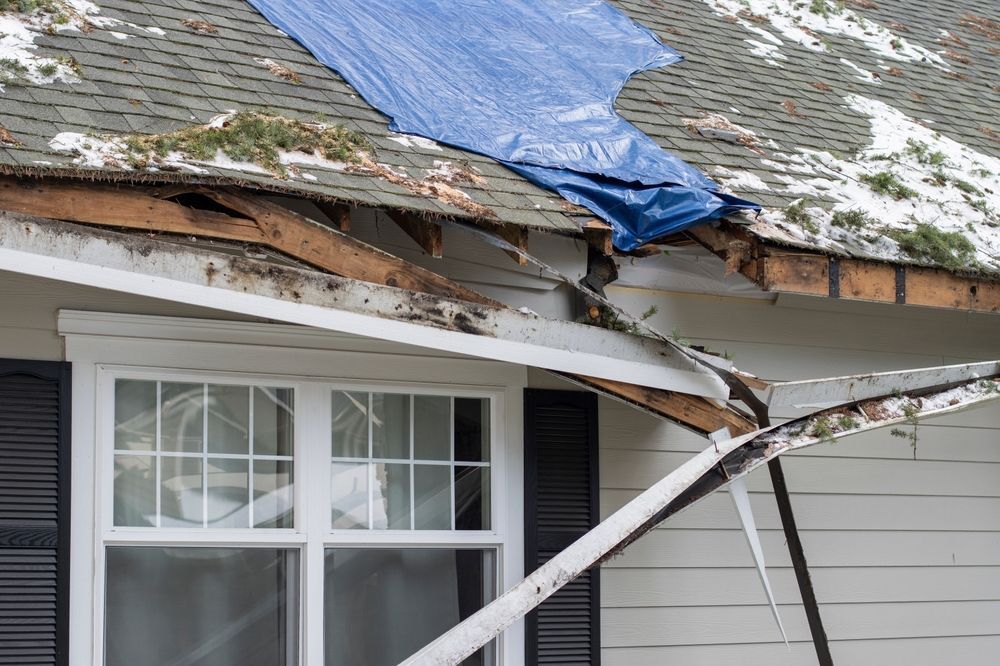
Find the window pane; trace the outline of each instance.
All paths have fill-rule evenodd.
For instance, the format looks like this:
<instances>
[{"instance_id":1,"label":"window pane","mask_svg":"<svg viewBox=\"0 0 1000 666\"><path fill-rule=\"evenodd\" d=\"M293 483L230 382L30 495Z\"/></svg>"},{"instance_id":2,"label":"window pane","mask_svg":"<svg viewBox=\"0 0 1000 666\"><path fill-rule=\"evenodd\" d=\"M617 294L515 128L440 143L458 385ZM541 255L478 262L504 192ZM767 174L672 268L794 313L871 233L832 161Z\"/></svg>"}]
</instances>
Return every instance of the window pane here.
<instances>
[{"instance_id":1,"label":"window pane","mask_svg":"<svg viewBox=\"0 0 1000 666\"><path fill-rule=\"evenodd\" d=\"M465 467L455 466L455 524L457 530L490 530L490 489L489 468L479 467Z\"/></svg>"},{"instance_id":2,"label":"window pane","mask_svg":"<svg viewBox=\"0 0 1000 666\"><path fill-rule=\"evenodd\" d=\"M375 464L371 466L374 471L373 529L410 529L410 466L406 464Z\"/></svg>"},{"instance_id":3,"label":"window pane","mask_svg":"<svg viewBox=\"0 0 1000 666\"><path fill-rule=\"evenodd\" d=\"M368 528L368 490L369 468L368 463L333 463L331 480L332 492L332 528L339 529Z\"/></svg>"},{"instance_id":4,"label":"window pane","mask_svg":"<svg viewBox=\"0 0 1000 666\"><path fill-rule=\"evenodd\" d=\"M451 460L451 428L450 407L451 399L446 396L418 396L414 396L414 458L425 460Z\"/></svg>"},{"instance_id":5,"label":"window pane","mask_svg":"<svg viewBox=\"0 0 1000 666\"><path fill-rule=\"evenodd\" d=\"M298 659L298 556L294 550L218 548L112 547L107 548L106 631L106 666L168 665L227 666L296 666Z\"/></svg>"},{"instance_id":6,"label":"window pane","mask_svg":"<svg viewBox=\"0 0 1000 666\"><path fill-rule=\"evenodd\" d=\"M270 455L291 456L293 452L293 389L254 387L253 437L254 441L254 454L259 455Z\"/></svg>"},{"instance_id":7,"label":"window pane","mask_svg":"<svg viewBox=\"0 0 1000 666\"><path fill-rule=\"evenodd\" d=\"M373 457L410 460L409 415L410 396L406 395L374 393L372 397L373 403Z\"/></svg>"},{"instance_id":8,"label":"window pane","mask_svg":"<svg viewBox=\"0 0 1000 666\"><path fill-rule=\"evenodd\" d=\"M115 384L115 450L142 450L151 451L155 449L156 424L156 382L118 379Z\"/></svg>"},{"instance_id":9,"label":"window pane","mask_svg":"<svg viewBox=\"0 0 1000 666\"><path fill-rule=\"evenodd\" d=\"M204 385L183 383L161 382L160 396L161 414L161 447L162 451L185 452L201 452L204 428Z\"/></svg>"},{"instance_id":10,"label":"window pane","mask_svg":"<svg viewBox=\"0 0 1000 666\"><path fill-rule=\"evenodd\" d=\"M332 456L337 457L368 458L368 394L361 392L350 392L334 391L333 396L333 443Z\"/></svg>"},{"instance_id":11,"label":"window pane","mask_svg":"<svg viewBox=\"0 0 1000 666\"><path fill-rule=\"evenodd\" d=\"M209 453L244 454L249 453L249 387L243 386L209 385L207 406L208 410L208 444L207 449Z\"/></svg>"},{"instance_id":12,"label":"window pane","mask_svg":"<svg viewBox=\"0 0 1000 666\"><path fill-rule=\"evenodd\" d=\"M255 459L253 463L254 489L254 503L253 507L254 527L263 528L293 528L293 467L291 461L268 461Z\"/></svg>"},{"instance_id":13,"label":"window pane","mask_svg":"<svg viewBox=\"0 0 1000 666\"><path fill-rule=\"evenodd\" d=\"M119 526L156 526L156 478L154 457L141 455L115 455L114 460L114 525Z\"/></svg>"},{"instance_id":14,"label":"window pane","mask_svg":"<svg viewBox=\"0 0 1000 666\"><path fill-rule=\"evenodd\" d=\"M186 458L171 456L162 456L160 460L161 471L160 510L160 526L167 527L201 528L203 523L202 488L202 460L198 458Z\"/></svg>"},{"instance_id":15,"label":"window pane","mask_svg":"<svg viewBox=\"0 0 1000 666\"><path fill-rule=\"evenodd\" d=\"M455 437L455 460L467 462L488 462L490 458L490 434L489 399L455 398L455 413L454 417Z\"/></svg>"},{"instance_id":16,"label":"window pane","mask_svg":"<svg viewBox=\"0 0 1000 666\"><path fill-rule=\"evenodd\" d=\"M394 666L492 600L495 595L495 556L492 550L426 549L327 549L326 556L325 614L326 665ZM489 666L495 663L495 645L491 644L461 663L466 665Z\"/></svg>"},{"instance_id":17,"label":"window pane","mask_svg":"<svg viewBox=\"0 0 1000 666\"><path fill-rule=\"evenodd\" d=\"M244 459L219 459L209 458L207 462L208 500L207 526L219 528L249 528L249 461Z\"/></svg>"},{"instance_id":18,"label":"window pane","mask_svg":"<svg viewBox=\"0 0 1000 666\"><path fill-rule=\"evenodd\" d=\"M447 465L414 465L415 529L442 530L451 530L451 467Z\"/></svg>"}]
</instances>

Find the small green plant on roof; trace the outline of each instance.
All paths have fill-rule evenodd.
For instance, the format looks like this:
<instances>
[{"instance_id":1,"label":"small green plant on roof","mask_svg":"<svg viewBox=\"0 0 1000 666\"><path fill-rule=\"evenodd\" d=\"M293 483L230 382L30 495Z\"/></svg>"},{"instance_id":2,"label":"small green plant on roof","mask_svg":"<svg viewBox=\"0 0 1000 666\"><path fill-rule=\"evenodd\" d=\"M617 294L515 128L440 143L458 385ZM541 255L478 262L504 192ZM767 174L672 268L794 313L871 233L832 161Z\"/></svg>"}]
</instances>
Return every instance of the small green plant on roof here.
<instances>
[{"instance_id":1,"label":"small green plant on roof","mask_svg":"<svg viewBox=\"0 0 1000 666\"><path fill-rule=\"evenodd\" d=\"M898 243L901 251L915 260L927 262L952 270L968 269L975 263L976 247L965 235L956 231L946 232L933 225L919 222L914 230L891 230L886 234Z\"/></svg>"},{"instance_id":2,"label":"small green plant on roof","mask_svg":"<svg viewBox=\"0 0 1000 666\"><path fill-rule=\"evenodd\" d=\"M684 347L691 347L692 345L690 340L682 336L678 328L674 328L671 333L671 339L677 344Z\"/></svg>"},{"instance_id":3,"label":"small green plant on roof","mask_svg":"<svg viewBox=\"0 0 1000 666\"><path fill-rule=\"evenodd\" d=\"M913 198L917 196L917 192L906 186L901 182L896 175L888 171L881 171L874 174L866 174L861 176L860 180L868 185L871 189L877 193L890 196L897 200L908 198Z\"/></svg>"},{"instance_id":4,"label":"small green plant on roof","mask_svg":"<svg viewBox=\"0 0 1000 666\"><path fill-rule=\"evenodd\" d=\"M831 225L852 230L858 230L866 228L873 224L875 220L865 212L859 209L849 209L851 210L837 211L832 214Z\"/></svg>"},{"instance_id":5,"label":"small green plant on roof","mask_svg":"<svg viewBox=\"0 0 1000 666\"><path fill-rule=\"evenodd\" d=\"M30 13L39 9L48 13L54 13L60 11L59 3L55 0L0 0L0 13L14 12L21 13Z\"/></svg>"},{"instance_id":6,"label":"small green plant on roof","mask_svg":"<svg viewBox=\"0 0 1000 666\"><path fill-rule=\"evenodd\" d=\"M786 207L783 212L784 218L786 221L799 226L810 233L817 234L821 231L818 225L814 222L806 211L807 200L801 199L796 202Z\"/></svg>"},{"instance_id":7,"label":"small green plant on roof","mask_svg":"<svg viewBox=\"0 0 1000 666\"><path fill-rule=\"evenodd\" d=\"M0 83L7 84L13 83L21 79L27 73L28 69L19 61L13 58L0 58Z\"/></svg>"},{"instance_id":8,"label":"small green plant on roof","mask_svg":"<svg viewBox=\"0 0 1000 666\"><path fill-rule=\"evenodd\" d=\"M830 9L826 0L811 0L809 8L810 12L826 18L830 16Z\"/></svg>"},{"instance_id":9,"label":"small green plant on roof","mask_svg":"<svg viewBox=\"0 0 1000 666\"><path fill-rule=\"evenodd\" d=\"M947 156L941 151L931 151L927 143L909 137L906 142L907 147L906 152L916 158L919 163L934 166L940 166L945 164L947 160Z\"/></svg>"},{"instance_id":10,"label":"small green plant on roof","mask_svg":"<svg viewBox=\"0 0 1000 666\"><path fill-rule=\"evenodd\" d=\"M967 181L955 178L950 181L956 188L965 193L976 196L980 196L982 193L979 189Z\"/></svg>"},{"instance_id":11,"label":"small green plant on roof","mask_svg":"<svg viewBox=\"0 0 1000 666\"><path fill-rule=\"evenodd\" d=\"M361 162L364 154L371 152L371 146L363 135L340 126L326 126L253 111L240 111L219 126L203 126L191 127L160 135L130 135L125 138L126 144L135 157L132 166L141 168L149 165L142 162L151 154L161 159L174 151L194 160L208 161L214 159L219 151L234 160L254 163L278 175L286 175L286 168L281 162L281 153L296 151L322 156L328 160L355 163Z\"/></svg>"}]
</instances>

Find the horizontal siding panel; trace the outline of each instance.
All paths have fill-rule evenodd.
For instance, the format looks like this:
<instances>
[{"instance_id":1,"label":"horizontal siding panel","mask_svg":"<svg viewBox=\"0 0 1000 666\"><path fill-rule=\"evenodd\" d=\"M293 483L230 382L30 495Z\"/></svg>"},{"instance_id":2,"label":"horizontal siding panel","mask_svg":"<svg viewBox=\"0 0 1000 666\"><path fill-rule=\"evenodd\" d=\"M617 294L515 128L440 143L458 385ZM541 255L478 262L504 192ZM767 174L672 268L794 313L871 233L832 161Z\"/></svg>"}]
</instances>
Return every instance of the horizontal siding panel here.
<instances>
[{"instance_id":1,"label":"horizontal siding panel","mask_svg":"<svg viewBox=\"0 0 1000 666\"><path fill-rule=\"evenodd\" d=\"M799 456L783 458L789 489L793 492L922 495L942 495L1000 497L1000 463L936 462L917 460L901 461L874 459L841 459ZM647 489L691 457L685 454L667 452L606 450L602 456L601 487L612 489ZM767 470L759 469L748 477L751 491L771 490Z\"/></svg>"},{"instance_id":2,"label":"horizontal siding panel","mask_svg":"<svg viewBox=\"0 0 1000 666\"><path fill-rule=\"evenodd\" d=\"M1000 498L879 495L863 495L792 493L791 500L798 527L809 530L900 530L947 531L1000 531ZM659 529L689 528L712 529L738 529L741 525L727 490L723 489L706 497L693 506L662 523ZM759 529L782 529L773 493L755 492L750 495L755 521ZM604 490L601 495L601 513L605 518L640 493L636 490Z\"/></svg>"},{"instance_id":3,"label":"horizontal siding panel","mask_svg":"<svg viewBox=\"0 0 1000 666\"><path fill-rule=\"evenodd\" d=\"M635 609L624 608L606 609L602 614L602 635L605 648L635 645L690 645L768 642L781 638L768 605L756 606L736 606ZM968 636L1000 634L1000 601L839 604L823 605L822 612L825 627L830 640L850 640L939 636ZM800 605L780 605L779 610L789 640L806 641L811 637Z\"/></svg>"},{"instance_id":4,"label":"horizontal siding panel","mask_svg":"<svg viewBox=\"0 0 1000 666\"><path fill-rule=\"evenodd\" d=\"M977 636L973 637L955 637L842 641L831 642L831 649L835 663L839 666L886 666L890 664L904 664L908 666L995 666L993 657L1000 653L1000 636ZM728 664L743 666L816 666L816 657L812 644L808 642L794 642L787 649L783 643L729 644L731 645L617 648L606 649L602 651L603 666L717 666Z\"/></svg>"},{"instance_id":5,"label":"horizontal siding panel","mask_svg":"<svg viewBox=\"0 0 1000 666\"><path fill-rule=\"evenodd\" d=\"M942 601L1000 601L1000 563L993 567L913 567L811 568L811 576L819 604L846 603ZM766 596L754 567L720 569L639 569L607 568L603 573L602 606L606 608L743 605L766 604ZM768 567L768 576L777 602L783 604L800 603L801 599L793 570L789 567Z\"/></svg>"},{"instance_id":6,"label":"horizontal siding panel","mask_svg":"<svg viewBox=\"0 0 1000 666\"><path fill-rule=\"evenodd\" d=\"M801 535L806 556L810 567L925 566L993 566L1000 563L1000 532L939 532L803 531ZM738 530L654 530L631 545L619 556L607 563L605 567L651 568L660 567L708 568L751 566L753 562L744 534ZM791 566L783 534L780 530L760 530L760 538L768 566Z\"/></svg>"}]
</instances>

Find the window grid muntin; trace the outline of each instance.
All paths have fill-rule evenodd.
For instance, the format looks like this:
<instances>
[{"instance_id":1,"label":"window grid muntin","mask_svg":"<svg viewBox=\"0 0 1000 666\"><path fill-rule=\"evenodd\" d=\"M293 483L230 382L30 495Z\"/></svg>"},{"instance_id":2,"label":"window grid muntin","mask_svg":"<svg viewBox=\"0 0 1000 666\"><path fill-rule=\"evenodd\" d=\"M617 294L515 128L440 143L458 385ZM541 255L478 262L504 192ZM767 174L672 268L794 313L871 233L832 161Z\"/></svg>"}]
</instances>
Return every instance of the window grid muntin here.
<instances>
[{"instance_id":1,"label":"window grid muntin","mask_svg":"<svg viewBox=\"0 0 1000 666\"><path fill-rule=\"evenodd\" d=\"M494 459L493 413L495 408L492 397L461 395L460 397L484 400L488 406L487 417L480 427L489 433L489 461L470 462L455 460L455 394L443 395L439 393L400 393L398 389L388 388L353 388L334 386L330 392L331 405L337 392L365 392L367 396L366 428L367 432L368 457L329 456L332 464L366 465L366 471L368 504L367 509L367 525L361 528L333 528L331 523L331 533L356 532L378 534L382 533L433 532L442 530L416 530L415 481L415 470L417 465L449 466L449 514L450 528L444 532L460 533L465 532L492 532L495 519L492 489L495 481L490 471L489 492L484 494L481 499L489 504L489 527L478 530L457 530L456 499L456 467L477 467L490 469ZM409 529L374 528L376 465L385 465L394 464L407 465L409 469ZM408 399L408 415L409 459L398 458L374 457L374 396L377 392L383 395L406 395ZM449 436L449 460L428 460L415 458L415 403L418 396L447 397L449 404L448 422ZM334 415L331 410L331 450L333 446L332 429Z\"/></svg>"},{"instance_id":2,"label":"window grid muntin","mask_svg":"<svg viewBox=\"0 0 1000 666\"><path fill-rule=\"evenodd\" d=\"M289 529L260 527L255 525L254 506L254 461L286 462L295 484L294 466L296 447L295 387L291 386L256 383L228 382L194 378L186 379L180 378L160 379L116 375L112 379L112 416L117 408L114 390L117 382L123 380L156 382L155 423L155 440L152 450L130 449L117 449L112 431L111 462L112 470L117 457L149 457L153 459L155 484L155 525L148 526L116 525L112 514L111 528L124 529L153 530L165 529L182 531L188 529L258 530ZM171 383L202 384L202 431L200 452L178 451L164 451L162 443L163 437L163 382ZM162 485L163 477L162 462L163 458L180 459L196 459L201 461L201 526L188 528L181 526L166 527L162 526ZM247 503L248 523L246 527L221 527L208 525L208 463L209 459L247 460ZM248 393L247 454L209 453L208 427L209 411L208 398L210 385L245 387ZM291 455L254 454L255 416L255 391L268 389L287 390L291 392ZM292 490L291 521L294 526L296 518L295 494ZM110 494L114 498L114 475L112 471Z\"/></svg>"}]
</instances>

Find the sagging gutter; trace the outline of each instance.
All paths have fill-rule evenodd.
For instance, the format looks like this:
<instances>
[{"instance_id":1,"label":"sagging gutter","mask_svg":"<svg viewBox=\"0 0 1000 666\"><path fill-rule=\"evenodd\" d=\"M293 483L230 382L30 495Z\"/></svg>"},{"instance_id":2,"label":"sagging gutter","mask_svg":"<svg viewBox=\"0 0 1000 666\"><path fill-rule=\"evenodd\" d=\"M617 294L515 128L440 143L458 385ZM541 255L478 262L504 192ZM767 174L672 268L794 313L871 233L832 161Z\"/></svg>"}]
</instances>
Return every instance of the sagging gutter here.
<instances>
[{"instance_id":1,"label":"sagging gutter","mask_svg":"<svg viewBox=\"0 0 1000 666\"><path fill-rule=\"evenodd\" d=\"M455 665L471 655L580 574L616 555L667 518L733 480L786 453L868 431L963 410L1000 398L1000 373L987 377L853 402L712 445L679 467L489 604L403 662L399 666Z\"/></svg>"},{"instance_id":2,"label":"sagging gutter","mask_svg":"<svg viewBox=\"0 0 1000 666\"><path fill-rule=\"evenodd\" d=\"M0 213L0 269L101 288L381 339L422 347L569 373L582 373L720 400L727 398L729 391L717 375L661 341L530 314L339 277L323 273L126 234L13 213Z\"/></svg>"}]
</instances>

